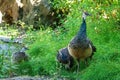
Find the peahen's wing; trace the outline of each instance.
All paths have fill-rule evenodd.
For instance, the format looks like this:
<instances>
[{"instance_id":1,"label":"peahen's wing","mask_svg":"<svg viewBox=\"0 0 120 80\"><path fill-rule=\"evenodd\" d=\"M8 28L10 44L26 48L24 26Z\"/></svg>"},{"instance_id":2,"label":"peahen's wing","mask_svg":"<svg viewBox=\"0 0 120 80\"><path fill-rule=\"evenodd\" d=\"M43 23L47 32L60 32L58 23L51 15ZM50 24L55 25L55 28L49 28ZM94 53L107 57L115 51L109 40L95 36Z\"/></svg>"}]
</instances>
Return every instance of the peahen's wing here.
<instances>
[{"instance_id":1,"label":"peahen's wing","mask_svg":"<svg viewBox=\"0 0 120 80\"><path fill-rule=\"evenodd\" d=\"M76 36L71 40L70 44L69 42L69 47L76 49L79 48L85 49L89 47L89 44L90 42L87 38L81 39Z\"/></svg>"}]
</instances>

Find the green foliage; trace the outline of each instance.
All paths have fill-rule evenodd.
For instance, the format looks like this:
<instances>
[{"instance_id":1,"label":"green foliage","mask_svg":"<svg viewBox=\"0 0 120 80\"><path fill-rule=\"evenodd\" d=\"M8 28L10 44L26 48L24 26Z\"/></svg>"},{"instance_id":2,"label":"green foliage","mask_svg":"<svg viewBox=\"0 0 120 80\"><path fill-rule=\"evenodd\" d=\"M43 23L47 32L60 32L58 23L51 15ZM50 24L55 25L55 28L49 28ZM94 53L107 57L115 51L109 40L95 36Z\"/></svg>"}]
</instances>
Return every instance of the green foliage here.
<instances>
[{"instance_id":1,"label":"green foliage","mask_svg":"<svg viewBox=\"0 0 120 80\"><path fill-rule=\"evenodd\" d=\"M11 76L14 72L14 71L17 67L17 65L14 65L12 64L10 54L11 56L10 52L9 54L4 53L4 50L1 54L0 52L0 78L5 77Z\"/></svg>"},{"instance_id":2,"label":"green foliage","mask_svg":"<svg viewBox=\"0 0 120 80\"><path fill-rule=\"evenodd\" d=\"M55 0L54 5L55 8L62 8L66 7L70 9L70 13L67 15L67 19L63 22L63 26L59 27L54 30L52 30L49 28L45 30L34 31L28 31L27 34L28 37L26 38L25 43L29 46L29 50L26 52L30 55L30 59L29 62L25 62L20 64L18 67L19 70L16 70L16 73L20 75L48 75L56 77L60 77L58 76L65 77L70 79L93 80L119 80L120 78L120 51L120 45L119 47L120 41L120 30L119 25L120 17L118 9L119 9L118 0L112 1L107 0L105 1L96 1L88 0L90 1L82 0L79 2L80 1L70 2L72 4L68 6L68 1L66 0L65 1L59 0L61 1ZM74 69L70 71L68 71L59 67L58 67L56 59L57 50L61 48L66 47L71 39L75 36L79 29L82 20L81 18L82 10L86 10L92 14L92 16L87 18L87 34L90 39L96 47L97 51L93 57L93 60L89 62L89 66L83 69L77 74ZM81 63L80 68L84 65L82 64ZM1 56L0 58L3 60Z\"/></svg>"},{"instance_id":3,"label":"green foliage","mask_svg":"<svg viewBox=\"0 0 120 80\"><path fill-rule=\"evenodd\" d=\"M91 79L98 80L119 80L120 79L119 75L120 77L120 68L119 70L120 65L118 63L106 61L101 61L103 62L96 62L96 64L92 64L88 67L90 68L88 68L84 71L84 75L83 73L81 77L82 79L83 80L93 80Z\"/></svg>"},{"instance_id":4,"label":"green foliage","mask_svg":"<svg viewBox=\"0 0 120 80\"><path fill-rule=\"evenodd\" d=\"M35 44L30 45L30 50L27 52L31 55L29 56L32 56L32 60L30 61L34 61L35 65L37 64L38 65L39 63L39 67L37 66L39 68L33 67L36 69L37 69L38 74L54 74L52 73L56 72L56 57L57 49L59 49L60 45L59 46L57 42L56 44L57 35L56 37L55 34L48 29L49 30L44 31L40 31L37 36L39 36L39 38L33 43ZM44 66L43 64L44 62Z\"/></svg>"}]
</instances>

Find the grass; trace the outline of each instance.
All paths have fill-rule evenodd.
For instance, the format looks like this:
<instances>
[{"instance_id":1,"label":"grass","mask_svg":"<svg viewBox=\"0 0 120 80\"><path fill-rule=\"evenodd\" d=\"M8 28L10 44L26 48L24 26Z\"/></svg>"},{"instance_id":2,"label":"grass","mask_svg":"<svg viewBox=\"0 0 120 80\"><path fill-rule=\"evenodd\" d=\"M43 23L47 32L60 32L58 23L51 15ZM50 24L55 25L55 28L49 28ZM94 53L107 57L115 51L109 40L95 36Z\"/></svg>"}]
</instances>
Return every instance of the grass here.
<instances>
[{"instance_id":1,"label":"grass","mask_svg":"<svg viewBox=\"0 0 120 80\"><path fill-rule=\"evenodd\" d=\"M120 30L118 27L120 26L119 23L120 16L118 11L117 10L119 6L120 5L111 5L111 7L109 8L103 7L98 5L98 7L96 7L95 3L93 6L92 4L86 5L85 9L92 13L93 13L92 16L87 18L87 34L90 40L93 42L97 49L97 51L93 57L93 60L89 62L89 66L88 67L84 67L85 65L81 63L80 67L81 66L82 67L81 71L77 74L75 71L75 68L69 71L66 70L62 68L58 67L56 59L57 50L59 50L59 49L67 46L71 39L75 36L79 29L82 21L81 16L81 12L78 10L81 5L83 6L82 4L78 5L79 4L75 5L72 5L72 7L71 11L67 17L66 21L64 21L63 26L66 29L60 28L58 27L57 29L53 30L51 28L45 29L47 30L32 31L28 31L27 34L28 37L26 38L24 42L28 45L29 49L27 52L29 54L30 58L29 62L24 62L18 65L17 69L13 70L15 71L12 71L19 75L29 75L33 76L38 75L45 75L54 76L54 78L61 77L63 77L71 79L92 80L119 80L120 78L120 52L120 45L119 47L120 41ZM116 13L116 15L112 15L108 15L106 19L104 16L104 14L109 12L112 14L112 10L113 12L115 7ZM100 11L104 11L100 14L102 15L97 15ZM98 12L93 11L92 9L98 10L96 11ZM91 9L87 8L91 5Z\"/></svg>"},{"instance_id":2,"label":"grass","mask_svg":"<svg viewBox=\"0 0 120 80\"><path fill-rule=\"evenodd\" d=\"M59 50L61 48L66 47L71 39L77 32L81 21L80 21L77 19L72 22L70 18L70 20L71 22L68 21L68 25L66 22L65 26L66 28L65 33L63 29L58 29L55 31L53 31L49 29L44 31L40 31L36 33L39 35L36 35L38 39L32 44L30 46L30 50L27 52L31 55L32 59L31 61L36 61L32 63L34 63L35 67L33 67L33 69L37 70L32 72L34 72L38 71L37 75L38 74L44 74L48 75L66 77L71 79L75 79L80 78L83 80L92 80L90 79L99 80L119 80L119 75L120 75L119 71L120 53L119 48L120 48L118 44L120 44L119 40L120 36L119 30L111 31L111 27L113 27L113 23L109 22L108 24L105 24L107 20L105 21L101 21L101 25L99 25L103 27L99 29L100 31L101 32L97 32L94 28L96 27L95 24L99 27L99 26L96 21L88 21L87 19L88 28L87 30L88 36L93 42L97 49L97 51L94 56L92 61L91 61L89 66L87 68L83 68L81 72L80 70L80 73L76 75L75 71L74 71L75 69L71 71L65 71L67 70L60 68L60 70L57 66L56 62L56 58L57 50ZM78 24L75 23L79 22L78 23ZM89 23L93 22L92 23L92 24ZM83 64L80 65L83 66ZM96 74L97 73L99 74Z\"/></svg>"}]
</instances>

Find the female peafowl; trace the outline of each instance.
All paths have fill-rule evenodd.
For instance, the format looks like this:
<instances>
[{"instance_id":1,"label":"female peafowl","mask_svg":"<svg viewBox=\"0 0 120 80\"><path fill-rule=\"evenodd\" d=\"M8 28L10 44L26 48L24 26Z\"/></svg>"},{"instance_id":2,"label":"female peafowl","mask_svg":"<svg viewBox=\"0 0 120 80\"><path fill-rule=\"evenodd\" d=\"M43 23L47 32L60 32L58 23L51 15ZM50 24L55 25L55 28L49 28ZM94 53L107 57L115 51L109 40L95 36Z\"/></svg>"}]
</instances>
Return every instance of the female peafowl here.
<instances>
[{"instance_id":1,"label":"female peafowl","mask_svg":"<svg viewBox=\"0 0 120 80\"><path fill-rule=\"evenodd\" d=\"M69 53L77 62L77 71L79 71L79 62L82 58L83 59L87 62L88 57L89 58L93 58L92 57L94 53L95 51L96 53L96 48L95 47L92 43L87 37L86 28L86 23L85 19L86 21L86 16L90 16L89 15L87 12L83 12L83 17L82 15L83 20L79 31L78 30L78 34L72 39L68 45L68 49Z\"/></svg>"},{"instance_id":2,"label":"female peafowl","mask_svg":"<svg viewBox=\"0 0 120 80\"><path fill-rule=\"evenodd\" d=\"M29 49L27 47L23 47L21 50L12 54L12 59L13 63L19 63L23 61L28 61L29 57L28 54L25 53L26 49L27 50Z\"/></svg>"},{"instance_id":3,"label":"female peafowl","mask_svg":"<svg viewBox=\"0 0 120 80\"><path fill-rule=\"evenodd\" d=\"M70 55L68 51L67 47L60 49L57 54L57 58L58 62L62 64L64 66L65 66L66 69L69 69L73 67L74 61L73 57L71 56Z\"/></svg>"}]
</instances>

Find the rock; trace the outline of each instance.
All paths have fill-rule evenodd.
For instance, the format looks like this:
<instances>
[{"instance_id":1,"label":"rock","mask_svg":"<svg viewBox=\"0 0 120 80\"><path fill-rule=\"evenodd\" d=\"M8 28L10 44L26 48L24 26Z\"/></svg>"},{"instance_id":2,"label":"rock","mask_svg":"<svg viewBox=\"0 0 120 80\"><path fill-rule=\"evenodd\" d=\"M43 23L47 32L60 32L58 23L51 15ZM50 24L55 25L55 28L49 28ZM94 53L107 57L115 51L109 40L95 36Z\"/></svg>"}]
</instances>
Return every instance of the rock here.
<instances>
[{"instance_id":1,"label":"rock","mask_svg":"<svg viewBox=\"0 0 120 80\"><path fill-rule=\"evenodd\" d=\"M18 77L8 78L4 79L0 79L1 80L68 80L70 79L55 77L57 78L52 77L54 78L47 76L38 76L34 77L26 76L20 76Z\"/></svg>"},{"instance_id":2,"label":"rock","mask_svg":"<svg viewBox=\"0 0 120 80\"><path fill-rule=\"evenodd\" d=\"M0 36L0 40L4 42L11 42L11 39L9 37L5 36Z\"/></svg>"},{"instance_id":3,"label":"rock","mask_svg":"<svg viewBox=\"0 0 120 80\"><path fill-rule=\"evenodd\" d=\"M47 0L31 0L31 4L30 2L24 2L22 3L27 5L23 6L23 16L22 20L26 23L30 25L34 25L35 27L36 23L34 22L39 21L39 23L42 23L42 20L44 23L44 20L49 13L50 12L50 8L49 1Z\"/></svg>"},{"instance_id":4,"label":"rock","mask_svg":"<svg viewBox=\"0 0 120 80\"><path fill-rule=\"evenodd\" d=\"M0 54L4 53L6 55L10 54L8 53L16 52L18 50L15 46L11 46L7 44L0 44Z\"/></svg>"},{"instance_id":5,"label":"rock","mask_svg":"<svg viewBox=\"0 0 120 80\"><path fill-rule=\"evenodd\" d=\"M7 43L17 43L21 44L23 41L23 37L19 38L12 39L12 38L5 36L0 36L0 40Z\"/></svg>"}]
</instances>

